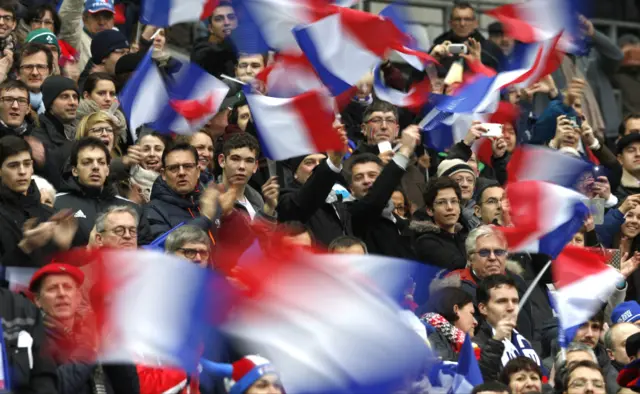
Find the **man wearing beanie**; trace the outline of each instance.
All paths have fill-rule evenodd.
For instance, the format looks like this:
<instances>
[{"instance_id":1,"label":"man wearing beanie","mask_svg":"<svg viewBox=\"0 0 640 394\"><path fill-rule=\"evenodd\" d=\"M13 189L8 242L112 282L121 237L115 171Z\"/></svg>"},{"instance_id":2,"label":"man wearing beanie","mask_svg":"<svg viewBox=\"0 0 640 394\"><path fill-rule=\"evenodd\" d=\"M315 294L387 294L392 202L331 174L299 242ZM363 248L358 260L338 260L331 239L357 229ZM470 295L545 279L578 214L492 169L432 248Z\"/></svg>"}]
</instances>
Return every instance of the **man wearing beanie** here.
<instances>
[{"instance_id":1,"label":"man wearing beanie","mask_svg":"<svg viewBox=\"0 0 640 394\"><path fill-rule=\"evenodd\" d=\"M116 64L120 58L129 53L129 43L124 35L120 31L114 30L106 30L95 35L91 43L91 58L80 75L79 84L81 88L89 74L95 72L105 72L113 76L116 76Z\"/></svg>"},{"instance_id":2,"label":"man wearing beanie","mask_svg":"<svg viewBox=\"0 0 640 394\"><path fill-rule=\"evenodd\" d=\"M59 14L62 23L59 37L67 42L78 51L80 56L78 65L79 69L84 69L92 54L92 50L91 46L93 38L99 33L103 31L114 29L114 9L113 0L63 0L60 5Z\"/></svg>"},{"instance_id":3,"label":"man wearing beanie","mask_svg":"<svg viewBox=\"0 0 640 394\"><path fill-rule=\"evenodd\" d=\"M442 161L438 167L437 174L438 177L448 177L455 181L459 186L462 194L461 205L461 222L468 232L482 224L480 219L475 214L475 202L473 198L476 180L476 175L472 168L465 162L460 159L451 159Z\"/></svg>"},{"instance_id":4,"label":"man wearing beanie","mask_svg":"<svg viewBox=\"0 0 640 394\"><path fill-rule=\"evenodd\" d=\"M47 47L51 52L53 56L54 72L55 76L60 74L58 66L60 53L60 48L57 37L50 30L45 28L42 28L31 31L27 36L25 42L28 43L36 43L41 44Z\"/></svg>"},{"instance_id":5,"label":"man wearing beanie","mask_svg":"<svg viewBox=\"0 0 640 394\"><path fill-rule=\"evenodd\" d=\"M344 209L340 210L341 204L336 204L345 197L338 192L339 188L346 192L345 188L337 184L341 178L342 162L346 149L347 138L344 129L340 129L345 145L345 152L328 152L328 156L320 153L297 157L289 160L290 168L294 174L294 180L290 186L281 190L277 209L279 221L284 222L296 221L304 223L310 228L316 240L325 247L329 245L334 238L352 233Z\"/></svg>"}]
</instances>

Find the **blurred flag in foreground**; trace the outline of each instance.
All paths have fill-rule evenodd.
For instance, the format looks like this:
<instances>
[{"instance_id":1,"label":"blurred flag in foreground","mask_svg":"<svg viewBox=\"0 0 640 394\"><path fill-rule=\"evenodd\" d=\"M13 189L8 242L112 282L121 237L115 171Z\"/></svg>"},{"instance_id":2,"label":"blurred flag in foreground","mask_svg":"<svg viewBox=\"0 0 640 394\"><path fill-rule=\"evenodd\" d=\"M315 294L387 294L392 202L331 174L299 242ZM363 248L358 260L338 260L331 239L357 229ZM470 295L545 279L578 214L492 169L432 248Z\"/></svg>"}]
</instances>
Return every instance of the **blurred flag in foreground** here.
<instances>
[{"instance_id":1,"label":"blurred flag in foreground","mask_svg":"<svg viewBox=\"0 0 640 394\"><path fill-rule=\"evenodd\" d=\"M462 346L459 357L458 362L442 362L429 370L429 379L433 388L432 390L427 392L454 394L470 394L475 386L483 383L482 375L478 365L472 343L469 335L466 335L465 340Z\"/></svg>"},{"instance_id":2,"label":"blurred flag in foreground","mask_svg":"<svg viewBox=\"0 0 640 394\"><path fill-rule=\"evenodd\" d=\"M515 149L508 164L508 183L523 181L542 181L573 189L584 174L593 170L593 165L585 160L574 157L546 147L540 147L532 145L521 145Z\"/></svg>"},{"instance_id":3,"label":"blurred flag in foreground","mask_svg":"<svg viewBox=\"0 0 640 394\"><path fill-rule=\"evenodd\" d=\"M587 249L568 245L552 263L552 270L553 280L556 290L554 294L555 307L564 336L565 345L571 343L579 327L586 322L605 304L617 286L624 278L616 269L606 264L607 256Z\"/></svg>"},{"instance_id":4,"label":"blurred flag in foreground","mask_svg":"<svg viewBox=\"0 0 640 394\"><path fill-rule=\"evenodd\" d=\"M142 12L140 18L144 23L160 27L165 27L184 22L192 22L205 19L210 16L219 3L219 0L143 0L142 5Z\"/></svg>"}]
</instances>

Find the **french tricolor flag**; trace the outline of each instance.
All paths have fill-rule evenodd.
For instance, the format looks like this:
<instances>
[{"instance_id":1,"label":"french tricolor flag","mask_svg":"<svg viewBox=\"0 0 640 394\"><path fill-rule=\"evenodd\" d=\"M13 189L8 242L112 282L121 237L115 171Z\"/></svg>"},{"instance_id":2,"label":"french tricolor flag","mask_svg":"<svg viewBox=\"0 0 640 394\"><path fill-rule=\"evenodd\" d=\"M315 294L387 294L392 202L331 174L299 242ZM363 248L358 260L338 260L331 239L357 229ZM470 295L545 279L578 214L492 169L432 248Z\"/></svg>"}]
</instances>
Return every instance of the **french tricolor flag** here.
<instances>
[{"instance_id":1,"label":"french tricolor flag","mask_svg":"<svg viewBox=\"0 0 640 394\"><path fill-rule=\"evenodd\" d=\"M317 91L311 91L292 98L277 98L251 93L249 89L245 89L245 94L257 129L260 142L266 156L274 160L282 160L297 156L342 149L343 143L333 127L334 114L332 104L332 98Z\"/></svg>"},{"instance_id":2,"label":"french tricolor flag","mask_svg":"<svg viewBox=\"0 0 640 394\"><path fill-rule=\"evenodd\" d=\"M143 59L127 82L120 94L119 99L124 113L129 123L129 127L134 141L138 138L134 130L143 125L155 121L159 116L163 108L169 99L166 85L159 71L152 58L152 51L149 51Z\"/></svg>"},{"instance_id":3,"label":"french tricolor flag","mask_svg":"<svg viewBox=\"0 0 640 394\"><path fill-rule=\"evenodd\" d=\"M143 23L161 27L165 27L180 23L202 20L211 15L220 0L143 0L142 4L141 19Z\"/></svg>"},{"instance_id":4,"label":"french tricolor flag","mask_svg":"<svg viewBox=\"0 0 640 394\"><path fill-rule=\"evenodd\" d=\"M426 78L419 82L418 82L411 86L409 92L402 92L385 85L379 65L373 70L374 78L373 88L377 98L381 100L386 101L397 106L416 110L424 106L427 102L431 93L431 85L430 80Z\"/></svg>"},{"instance_id":5,"label":"french tricolor flag","mask_svg":"<svg viewBox=\"0 0 640 394\"><path fill-rule=\"evenodd\" d=\"M575 189L582 177L593 170L593 165L585 160L573 157L555 150L545 147L541 147L530 145L523 145L517 147L512 154L507 169L509 183L524 181L542 181L565 187L566 188Z\"/></svg>"},{"instance_id":6,"label":"french tricolor flag","mask_svg":"<svg viewBox=\"0 0 640 394\"><path fill-rule=\"evenodd\" d=\"M515 252L542 253L549 255L553 258L558 255L582 226L590 210L583 202L587 200L584 195L564 187L541 181L523 181L509 184L506 190L507 196L510 206L510 214L513 227L505 227L501 228L507 239L510 251Z\"/></svg>"},{"instance_id":7,"label":"french tricolor flag","mask_svg":"<svg viewBox=\"0 0 640 394\"><path fill-rule=\"evenodd\" d=\"M169 86L168 92L169 98L161 109L159 116L154 122L151 127L160 132L171 132L179 134L190 134L198 130L207 123L209 119L215 115L227 94L229 86L225 84L193 63L188 63L187 67L184 68Z\"/></svg>"},{"instance_id":8,"label":"french tricolor flag","mask_svg":"<svg viewBox=\"0 0 640 394\"><path fill-rule=\"evenodd\" d=\"M296 96L312 90L324 90L325 88L322 82L316 73L311 64L304 54L298 54L282 53L275 56L274 61L255 77L263 83L269 96L286 98Z\"/></svg>"},{"instance_id":9,"label":"french tricolor flag","mask_svg":"<svg viewBox=\"0 0 640 394\"><path fill-rule=\"evenodd\" d=\"M564 331L564 339L566 344L571 343L579 327L586 322L605 304L615 289L617 284L624 280L624 276L614 268L606 264L607 258L604 254L596 252L583 248L568 245L552 263L551 269L554 283L556 290L554 294L555 307L561 326Z\"/></svg>"},{"instance_id":10,"label":"french tricolor flag","mask_svg":"<svg viewBox=\"0 0 640 394\"><path fill-rule=\"evenodd\" d=\"M574 53L581 51L584 46L583 34L581 30L578 14L588 15L591 1L587 0L532 0L515 4L507 4L485 12L487 14L499 20L504 26L507 34L517 40L526 43L538 42L548 40L559 34L563 35L559 44L559 49L565 52Z\"/></svg>"},{"instance_id":11,"label":"french tricolor flag","mask_svg":"<svg viewBox=\"0 0 640 394\"><path fill-rule=\"evenodd\" d=\"M389 50L394 50L418 56L426 61L435 61L430 56L407 47L408 37L398 29L392 21L364 12L340 7L339 11L310 24L296 28L294 34L299 45L308 58L323 82L335 96L347 90L357 82L386 56Z\"/></svg>"}]
</instances>

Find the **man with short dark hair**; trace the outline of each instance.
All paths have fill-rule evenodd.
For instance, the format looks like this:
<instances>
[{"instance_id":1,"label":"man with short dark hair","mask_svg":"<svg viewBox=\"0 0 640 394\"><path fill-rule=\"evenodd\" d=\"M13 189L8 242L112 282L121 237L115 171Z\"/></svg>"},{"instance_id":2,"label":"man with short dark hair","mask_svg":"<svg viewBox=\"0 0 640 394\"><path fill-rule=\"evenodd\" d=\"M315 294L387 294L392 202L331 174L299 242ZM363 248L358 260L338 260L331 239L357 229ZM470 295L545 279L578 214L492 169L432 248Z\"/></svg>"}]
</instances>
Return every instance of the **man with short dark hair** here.
<instances>
[{"instance_id":1,"label":"man with short dark hair","mask_svg":"<svg viewBox=\"0 0 640 394\"><path fill-rule=\"evenodd\" d=\"M233 75L237 61L236 52L232 43L229 37L238 24L237 17L230 1L226 0L218 1L216 7L212 13L209 28L209 36L195 43L191 52L191 61L199 65L205 70L211 74L218 77L222 74Z\"/></svg>"},{"instance_id":2,"label":"man with short dark hair","mask_svg":"<svg viewBox=\"0 0 640 394\"><path fill-rule=\"evenodd\" d=\"M503 218L502 204L504 199L506 198L504 189L496 183L497 184L490 184L479 190L478 193L477 200L474 207L474 214L481 220L482 224L504 225Z\"/></svg>"},{"instance_id":3,"label":"man with short dark hair","mask_svg":"<svg viewBox=\"0 0 640 394\"><path fill-rule=\"evenodd\" d=\"M247 54L241 53L238 57L238 61L236 65L235 72L236 78L245 83L249 83L255 79L256 75L266 68L267 55L261 54Z\"/></svg>"},{"instance_id":4,"label":"man with short dark hair","mask_svg":"<svg viewBox=\"0 0 640 394\"><path fill-rule=\"evenodd\" d=\"M84 69L92 54L91 49L92 40L95 35L103 31L114 29L114 20L115 10L112 0L65 0L60 4L59 13L62 25L59 37L67 42L78 51L80 56L78 66L80 70Z\"/></svg>"},{"instance_id":5,"label":"man with short dark hair","mask_svg":"<svg viewBox=\"0 0 640 394\"><path fill-rule=\"evenodd\" d=\"M335 239L329 244L328 249L329 252L339 254L353 254L362 255L367 254L367 249L365 244L359 239L355 237L346 235L345 236L341 236Z\"/></svg>"},{"instance_id":6,"label":"man with short dark hair","mask_svg":"<svg viewBox=\"0 0 640 394\"><path fill-rule=\"evenodd\" d=\"M54 206L55 210L71 209L78 221L79 227L73 242L73 246L84 246L88 244L90 234L99 213L114 205L127 205L139 210L138 214L142 214L142 209L131 201L117 195L114 188L107 181L111 157L107 147L98 139L94 137L85 137L75 143L70 155L72 177L64 182L57 195ZM151 241L146 220L141 220L137 233L140 245Z\"/></svg>"},{"instance_id":7,"label":"man with short dark hair","mask_svg":"<svg viewBox=\"0 0 640 394\"><path fill-rule=\"evenodd\" d=\"M29 90L30 102L33 109L39 114L44 114L46 107L43 101L43 95L41 89L43 82L53 73L53 56L50 50L45 45L37 43L31 43L24 46L20 52L18 67L18 79L24 82L27 86Z\"/></svg>"},{"instance_id":8,"label":"man with short dark hair","mask_svg":"<svg viewBox=\"0 0 640 394\"><path fill-rule=\"evenodd\" d=\"M13 33L17 25L18 19L18 2L11 0L2 0L0 3L0 53L3 57L8 55L8 60L13 59L13 51L15 51L18 45L14 37Z\"/></svg>"},{"instance_id":9,"label":"man with short dark hair","mask_svg":"<svg viewBox=\"0 0 640 394\"><path fill-rule=\"evenodd\" d=\"M467 234L459 223L462 195L459 185L453 180L447 176L432 179L428 185L425 195L426 212L432 220L415 220L411 222L411 228L416 234L414 246L418 259L426 264L431 264L451 270L464 268L467 262L464 244Z\"/></svg>"},{"instance_id":10,"label":"man with short dark hair","mask_svg":"<svg viewBox=\"0 0 640 394\"><path fill-rule=\"evenodd\" d=\"M519 304L520 298L514 281L504 275L496 274L487 276L479 284L476 294L478 309L484 320L478 328L473 340L482 350L479 362L480 369L485 381L498 379L501 371L508 361L520 356L528 357L541 366L541 360L529 341L515 329L519 311Z\"/></svg>"},{"instance_id":11,"label":"man with short dark hair","mask_svg":"<svg viewBox=\"0 0 640 394\"><path fill-rule=\"evenodd\" d=\"M50 76L42 84L43 103L46 109L45 113L39 116L42 129L43 131L35 134L42 142L48 150L57 148L65 145L69 146L69 141L75 140L76 124L76 114L78 106L79 92L76 83L71 79L60 76Z\"/></svg>"},{"instance_id":12,"label":"man with short dark hair","mask_svg":"<svg viewBox=\"0 0 640 394\"><path fill-rule=\"evenodd\" d=\"M473 45L471 40L474 40L480 44L481 48L481 59L482 63L498 71L504 56L501 49L492 42L484 38L481 33L477 30L479 23L476 11L470 3L465 1L455 2L449 20L450 29L434 39L431 52L440 62L443 68L447 70L458 57L449 55L448 48L441 44L447 42L454 44L463 44L467 46L467 52L471 51Z\"/></svg>"},{"instance_id":13,"label":"man with short dark hair","mask_svg":"<svg viewBox=\"0 0 640 394\"><path fill-rule=\"evenodd\" d=\"M15 80L8 80L0 84L0 138L9 135L23 137L31 135L34 129L32 122L27 121L27 116L30 112L29 108L30 100L28 87L24 82Z\"/></svg>"}]
</instances>

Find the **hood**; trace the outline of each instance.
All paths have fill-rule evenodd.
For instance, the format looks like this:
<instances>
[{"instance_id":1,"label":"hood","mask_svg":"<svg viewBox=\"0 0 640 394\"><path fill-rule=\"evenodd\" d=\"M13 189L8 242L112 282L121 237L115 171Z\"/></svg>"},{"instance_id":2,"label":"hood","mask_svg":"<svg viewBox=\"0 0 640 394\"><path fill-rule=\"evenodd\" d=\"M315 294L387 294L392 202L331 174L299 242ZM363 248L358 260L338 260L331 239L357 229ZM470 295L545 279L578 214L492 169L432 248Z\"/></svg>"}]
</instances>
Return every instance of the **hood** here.
<instances>
[{"instance_id":1,"label":"hood","mask_svg":"<svg viewBox=\"0 0 640 394\"><path fill-rule=\"evenodd\" d=\"M153 184L151 191L151 201L157 200L186 209L193 208L191 209L197 208L200 195L199 185L197 186L195 191L185 196L181 196L171 189L161 176L158 176Z\"/></svg>"},{"instance_id":2,"label":"hood","mask_svg":"<svg viewBox=\"0 0 640 394\"><path fill-rule=\"evenodd\" d=\"M432 233L438 234L442 232L441 228L436 225L435 223L430 220L412 220L409 225L409 229L419 234ZM454 230L456 234L461 231L464 227L459 223L455 223Z\"/></svg>"},{"instance_id":3,"label":"hood","mask_svg":"<svg viewBox=\"0 0 640 394\"><path fill-rule=\"evenodd\" d=\"M115 198L116 194L113 187L112 188L107 181L101 189L89 187L79 184L79 183L76 177L70 177L65 179L59 191L60 192L64 192L76 195L85 198L96 198L105 200Z\"/></svg>"}]
</instances>

